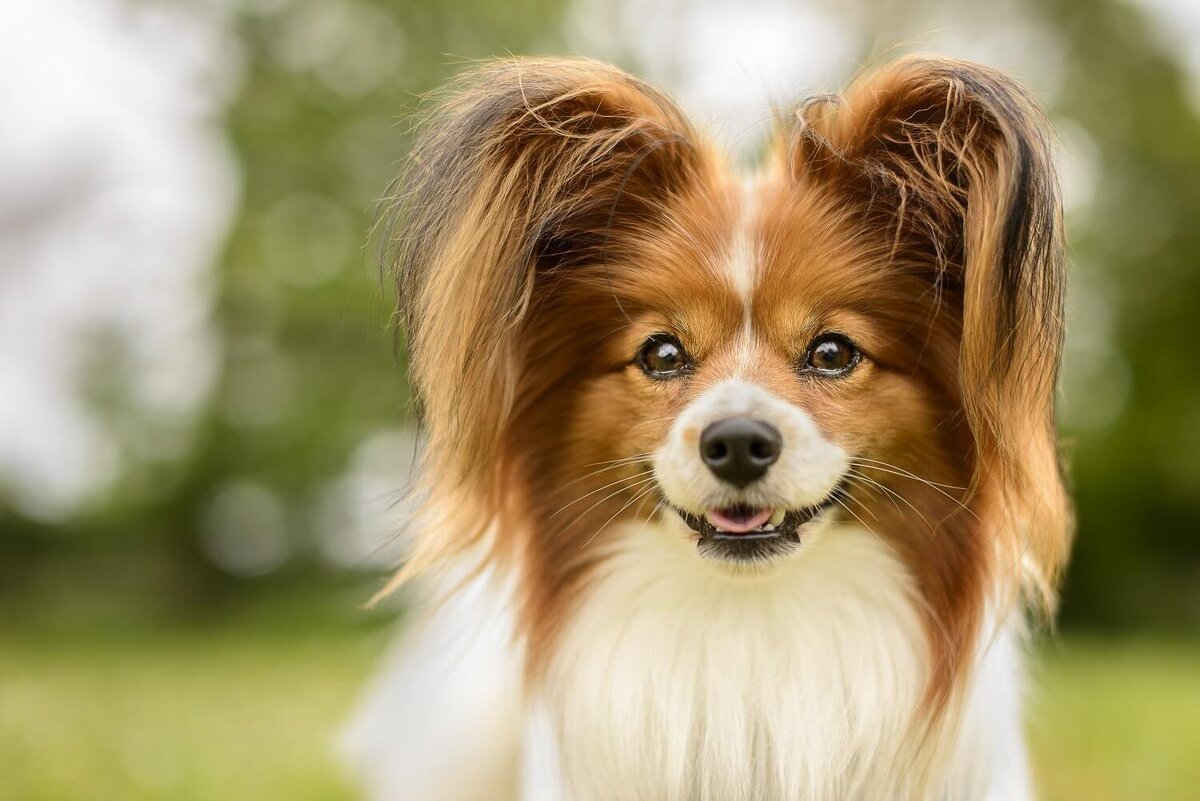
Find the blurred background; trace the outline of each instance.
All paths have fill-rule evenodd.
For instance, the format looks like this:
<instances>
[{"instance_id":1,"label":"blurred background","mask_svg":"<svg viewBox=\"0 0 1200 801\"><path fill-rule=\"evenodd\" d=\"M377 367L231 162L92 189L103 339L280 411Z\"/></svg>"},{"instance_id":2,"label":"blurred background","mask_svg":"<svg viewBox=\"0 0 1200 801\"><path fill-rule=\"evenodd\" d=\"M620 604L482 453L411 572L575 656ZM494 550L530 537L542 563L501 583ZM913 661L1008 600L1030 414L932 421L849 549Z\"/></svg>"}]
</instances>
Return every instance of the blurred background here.
<instances>
[{"instance_id":1,"label":"blurred background","mask_svg":"<svg viewBox=\"0 0 1200 801\"><path fill-rule=\"evenodd\" d=\"M361 608L395 559L402 491L414 449L403 360L390 326L391 291L365 247L373 207L408 148L408 117L421 95L476 57L573 52L607 59L665 86L704 128L749 162L761 150L772 108L839 87L862 65L915 49L978 59L1016 73L1046 102L1059 133L1073 266L1061 417L1079 510L1079 535L1057 637L1043 639L1031 686L1030 730L1039 783L1049 801L1200 800L1200 372L1195 366L1200 304L1200 5L1188 0L1005 0L973 4L934 0L90 0L0 0L0 799L71 801L118 799L354 799L330 752L338 724L393 630L403 604L367 612Z\"/></svg>"}]
</instances>

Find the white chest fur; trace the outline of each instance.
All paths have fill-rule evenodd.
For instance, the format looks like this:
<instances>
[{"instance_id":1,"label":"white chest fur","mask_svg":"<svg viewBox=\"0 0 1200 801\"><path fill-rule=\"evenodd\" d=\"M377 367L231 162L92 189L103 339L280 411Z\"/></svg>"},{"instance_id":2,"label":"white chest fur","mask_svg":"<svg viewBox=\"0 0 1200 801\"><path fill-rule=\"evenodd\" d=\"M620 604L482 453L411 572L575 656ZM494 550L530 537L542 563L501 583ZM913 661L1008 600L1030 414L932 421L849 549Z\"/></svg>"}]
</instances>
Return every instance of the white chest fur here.
<instances>
[{"instance_id":1,"label":"white chest fur","mask_svg":"<svg viewBox=\"0 0 1200 801\"><path fill-rule=\"evenodd\" d=\"M595 801L739 801L743 799L825 801L927 801L906 798L902 785L914 765L900 755L907 715L925 683L925 650L910 579L885 544L858 527L824 531L769 579L735 580L698 561L692 544L663 527L624 529L620 544L569 624L544 689L520 722L520 649L513 647L510 597L504 583L485 573L404 636L372 685L343 739L344 752L371 801L404 801L416 797L446 801ZM1006 630L983 647L938 801L1025 801L1029 798L1019 712L1020 656L1015 637ZM524 753L522 777L511 775L516 753Z\"/></svg>"},{"instance_id":2,"label":"white chest fur","mask_svg":"<svg viewBox=\"0 0 1200 801\"><path fill-rule=\"evenodd\" d=\"M767 576L735 577L697 558L694 546L668 527L628 528L571 622L549 673L544 708L561 768L561 790L545 793L576 801L718 801L804 799L808 801L881 801L910 798L909 782L916 772L907 746L910 717L926 681L926 641L911 580L901 563L883 542L858 526L821 531L800 554ZM1024 797L1020 794L993 795L998 760L1019 773L1013 786L1024 787L1019 735L1012 731L1017 711L998 710L1008 721L993 720L996 705L974 700L968 705L961 744L956 746L937 795L950 789L956 800ZM1002 723L1001 739L1016 740L1013 759L997 755L996 737L985 731ZM995 683L987 670L979 678Z\"/></svg>"}]
</instances>

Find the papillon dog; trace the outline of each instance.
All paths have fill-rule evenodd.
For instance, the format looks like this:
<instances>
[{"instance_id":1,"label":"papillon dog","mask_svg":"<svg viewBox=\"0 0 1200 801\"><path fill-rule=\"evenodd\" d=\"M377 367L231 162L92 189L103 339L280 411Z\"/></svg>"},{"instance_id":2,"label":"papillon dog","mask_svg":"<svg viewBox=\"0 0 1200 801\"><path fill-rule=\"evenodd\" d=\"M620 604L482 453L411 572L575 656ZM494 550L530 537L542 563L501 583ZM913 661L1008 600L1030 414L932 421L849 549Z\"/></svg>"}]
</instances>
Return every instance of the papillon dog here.
<instances>
[{"instance_id":1,"label":"papillon dog","mask_svg":"<svg viewBox=\"0 0 1200 801\"><path fill-rule=\"evenodd\" d=\"M1003 74L970 62L912 56L859 76L842 95L814 97L783 117L758 169L742 174L658 90L612 67L581 59L508 59L476 66L439 95L389 205L385 237L398 278L411 377L425 437L412 518L413 550L393 585L419 578L429 603L366 701L346 739L372 797L400 801L926 801L1016 801L1032 797L1021 730L1021 665L1026 622L1050 615L1072 524L1053 417L1063 335L1064 255L1060 200L1048 127L1030 94Z\"/></svg>"}]
</instances>

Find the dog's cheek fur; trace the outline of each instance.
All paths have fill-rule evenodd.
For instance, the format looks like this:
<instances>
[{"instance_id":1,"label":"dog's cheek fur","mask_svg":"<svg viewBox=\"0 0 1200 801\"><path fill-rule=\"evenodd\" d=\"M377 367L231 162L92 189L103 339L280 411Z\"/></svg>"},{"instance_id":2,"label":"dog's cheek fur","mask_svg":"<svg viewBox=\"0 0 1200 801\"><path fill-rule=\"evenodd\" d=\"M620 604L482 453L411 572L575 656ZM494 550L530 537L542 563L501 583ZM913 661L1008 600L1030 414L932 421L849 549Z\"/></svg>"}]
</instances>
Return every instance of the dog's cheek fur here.
<instances>
[{"instance_id":1,"label":"dog's cheek fur","mask_svg":"<svg viewBox=\"0 0 1200 801\"><path fill-rule=\"evenodd\" d=\"M522 336L522 372L506 449L517 456L519 466L511 475L527 525L521 527L520 568L524 578L519 601L521 628L527 639L526 667L534 677L546 662L564 618L575 611L575 602L596 564L605 557L610 536L628 519L647 519L661 499L648 459L679 413L700 389L693 379L655 380L642 373L635 358L646 339L653 334L678 332L698 359L719 351L740 325L741 306L722 280L718 267L736 213L730 188L716 171L664 203L637 230L615 231L604 262L578 265L541 285Z\"/></svg>"},{"instance_id":2,"label":"dog's cheek fur","mask_svg":"<svg viewBox=\"0 0 1200 801\"><path fill-rule=\"evenodd\" d=\"M636 380L627 367L559 387L523 428L525 463L528 467L523 503L533 524L526 528L520 568L523 579L519 598L520 624L526 638L526 665L531 677L538 673L566 617L574 612L576 599L585 586L592 568L603 558L608 536L624 517L647 514L660 500L652 481L647 481L648 465L636 458L653 444L654 433L644 421L650 416L669 418L673 402L667 393L644 393L631 386Z\"/></svg>"}]
</instances>

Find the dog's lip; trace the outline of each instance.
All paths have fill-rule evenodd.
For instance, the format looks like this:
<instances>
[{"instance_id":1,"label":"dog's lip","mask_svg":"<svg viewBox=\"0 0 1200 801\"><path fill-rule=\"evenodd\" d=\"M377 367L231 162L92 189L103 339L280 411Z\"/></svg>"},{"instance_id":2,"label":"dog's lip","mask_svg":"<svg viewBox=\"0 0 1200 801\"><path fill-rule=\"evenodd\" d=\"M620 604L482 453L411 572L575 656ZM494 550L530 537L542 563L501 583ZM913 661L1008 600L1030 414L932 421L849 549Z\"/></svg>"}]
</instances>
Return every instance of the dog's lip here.
<instances>
[{"instance_id":1,"label":"dog's lip","mask_svg":"<svg viewBox=\"0 0 1200 801\"><path fill-rule=\"evenodd\" d=\"M798 540L800 527L820 516L839 502L839 497L845 486L845 481L839 483L822 500L812 505L787 509L776 507L756 507L745 505L709 509L703 515L672 507L689 528L702 539L735 540L748 540L782 538ZM757 526L746 528L745 523L755 521ZM734 524L727 528L728 523Z\"/></svg>"},{"instance_id":2,"label":"dog's lip","mask_svg":"<svg viewBox=\"0 0 1200 801\"><path fill-rule=\"evenodd\" d=\"M705 516L708 522L717 530L732 534L745 534L767 526L774 528L770 523L775 513L772 508L732 507L720 509L710 509Z\"/></svg>"},{"instance_id":3,"label":"dog's lip","mask_svg":"<svg viewBox=\"0 0 1200 801\"><path fill-rule=\"evenodd\" d=\"M778 538L798 539L800 528L833 506L836 501L836 490L816 505L787 510L778 524L773 526L768 521L780 510L768 508L749 508L750 515L744 515L743 519L757 520L765 512L764 522L752 528L737 526L743 530L726 529L713 521L714 512L728 513L728 509L710 511L701 515L679 509L675 510L689 528L702 539L737 540L773 539ZM722 521L726 514L717 514L717 520Z\"/></svg>"}]
</instances>

